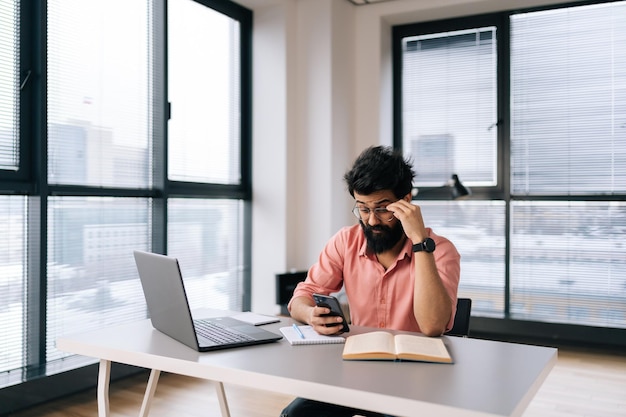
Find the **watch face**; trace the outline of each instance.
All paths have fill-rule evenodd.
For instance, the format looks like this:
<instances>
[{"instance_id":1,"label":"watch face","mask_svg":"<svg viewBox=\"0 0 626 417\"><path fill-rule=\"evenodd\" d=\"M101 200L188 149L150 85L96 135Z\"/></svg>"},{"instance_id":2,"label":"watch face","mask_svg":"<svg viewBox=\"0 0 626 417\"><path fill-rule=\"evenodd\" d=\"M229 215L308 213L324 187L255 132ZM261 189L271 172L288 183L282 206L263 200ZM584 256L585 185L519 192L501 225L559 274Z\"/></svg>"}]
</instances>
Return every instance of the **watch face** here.
<instances>
[{"instance_id":1,"label":"watch face","mask_svg":"<svg viewBox=\"0 0 626 417\"><path fill-rule=\"evenodd\" d=\"M436 246L434 240L431 238L427 238L423 243L424 247L426 252L430 252L429 253L434 251Z\"/></svg>"}]
</instances>

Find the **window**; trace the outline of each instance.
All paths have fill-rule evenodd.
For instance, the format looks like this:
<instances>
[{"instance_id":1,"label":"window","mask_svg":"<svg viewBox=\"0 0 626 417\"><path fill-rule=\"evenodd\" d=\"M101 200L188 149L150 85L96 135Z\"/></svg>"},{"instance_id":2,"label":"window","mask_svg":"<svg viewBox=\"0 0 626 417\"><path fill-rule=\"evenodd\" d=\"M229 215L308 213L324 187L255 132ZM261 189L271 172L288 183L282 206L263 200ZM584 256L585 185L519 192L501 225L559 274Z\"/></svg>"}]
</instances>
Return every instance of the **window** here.
<instances>
[{"instance_id":1,"label":"window","mask_svg":"<svg viewBox=\"0 0 626 417\"><path fill-rule=\"evenodd\" d=\"M462 255L460 295L474 298L473 316L611 329L626 329L626 245L621 244L626 225L626 78L626 20L626 1L617 1L588 5L532 10L394 27L394 64L396 92L395 145L415 161L418 187L425 189L419 195L428 224L455 243ZM442 201L443 193L428 193L445 183L452 172L458 174L464 184L473 188L474 194L470 201Z\"/></svg>"},{"instance_id":2,"label":"window","mask_svg":"<svg viewBox=\"0 0 626 417\"><path fill-rule=\"evenodd\" d=\"M22 306L25 284L25 278L26 270L24 261L26 252L25 243L25 219L26 199L22 196L12 196L0 195L0 227L5 237L0 240L0 303L0 319L0 336L0 372L21 367L24 350L22 339L24 321L24 312Z\"/></svg>"},{"instance_id":3,"label":"window","mask_svg":"<svg viewBox=\"0 0 626 417\"><path fill-rule=\"evenodd\" d=\"M225 184L237 184L241 182L240 155L240 117L239 82L240 78L239 63L240 26L239 22L223 14L188 0L168 1L168 43L168 84L171 113L169 124L169 176L170 180ZM190 48L189 44L203 46Z\"/></svg>"},{"instance_id":4,"label":"window","mask_svg":"<svg viewBox=\"0 0 626 417\"><path fill-rule=\"evenodd\" d=\"M21 2L13 0L0 8L0 224L5 234L0 246L0 388L27 385L30 381L93 362L56 350L55 341L61 334L79 332L147 317L147 313L132 254L134 248L178 256L191 295L192 307L217 306L238 311L249 307L249 242L244 239L250 228L249 203L251 192L249 158L251 12L229 1L203 0L142 1L108 0L52 0L27 4L28 12L20 11ZM45 27L42 39L22 27ZM39 55L45 58L40 65L21 58ZM12 404L0 404L0 415L11 411ZM32 21L36 16L45 16L45 22ZM34 82L40 72L47 77ZM203 48L196 47L200 36Z\"/></svg>"},{"instance_id":5,"label":"window","mask_svg":"<svg viewBox=\"0 0 626 417\"><path fill-rule=\"evenodd\" d=\"M20 61L19 34L19 0L6 1L0 10L0 112L0 170L16 171L19 167L19 141L18 137L19 115L19 89L18 70Z\"/></svg>"},{"instance_id":6,"label":"window","mask_svg":"<svg viewBox=\"0 0 626 417\"><path fill-rule=\"evenodd\" d=\"M465 29L437 34L403 37L402 42L402 83L405 93L402 97L402 149L413 157L418 172L416 186L438 186L446 182L453 172L459 174L464 181L489 186L496 185L496 124L497 120L496 95L496 28L491 26L474 29ZM466 158L471 153L475 158Z\"/></svg>"}]
</instances>

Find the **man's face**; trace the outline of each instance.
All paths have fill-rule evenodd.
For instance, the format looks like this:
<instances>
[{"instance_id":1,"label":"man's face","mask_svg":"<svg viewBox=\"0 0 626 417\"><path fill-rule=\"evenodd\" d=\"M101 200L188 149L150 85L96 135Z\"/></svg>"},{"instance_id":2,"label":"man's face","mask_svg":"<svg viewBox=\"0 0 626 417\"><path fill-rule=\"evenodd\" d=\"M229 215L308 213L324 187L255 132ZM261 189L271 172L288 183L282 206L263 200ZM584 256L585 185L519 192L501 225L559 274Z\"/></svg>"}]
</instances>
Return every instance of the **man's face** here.
<instances>
[{"instance_id":1,"label":"man's face","mask_svg":"<svg viewBox=\"0 0 626 417\"><path fill-rule=\"evenodd\" d=\"M405 237L401 222L390 212L374 211L377 209L384 209L388 205L398 200L391 191L385 190L366 195L359 194L355 192L354 195L356 201L355 205L360 215L360 223L366 238L368 248L377 254L384 252L394 247L399 241Z\"/></svg>"}]
</instances>

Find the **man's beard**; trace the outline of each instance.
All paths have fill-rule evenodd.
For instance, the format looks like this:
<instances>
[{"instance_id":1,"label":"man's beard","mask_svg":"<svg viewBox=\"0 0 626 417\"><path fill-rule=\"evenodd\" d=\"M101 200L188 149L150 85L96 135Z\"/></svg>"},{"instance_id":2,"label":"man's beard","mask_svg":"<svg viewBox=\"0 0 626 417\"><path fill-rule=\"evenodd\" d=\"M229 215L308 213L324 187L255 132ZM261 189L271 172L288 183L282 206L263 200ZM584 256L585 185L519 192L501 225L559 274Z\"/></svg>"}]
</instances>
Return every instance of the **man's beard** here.
<instances>
[{"instance_id":1,"label":"man's beard","mask_svg":"<svg viewBox=\"0 0 626 417\"><path fill-rule=\"evenodd\" d=\"M405 235L402 225L399 221L392 227L385 226L380 224L373 226L366 225L363 221L359 221L366 238L368 248L376 254L381 253L393 248ZM379 233L374 233L374 231L379 231Z\"/></svg>"}]
</instances>

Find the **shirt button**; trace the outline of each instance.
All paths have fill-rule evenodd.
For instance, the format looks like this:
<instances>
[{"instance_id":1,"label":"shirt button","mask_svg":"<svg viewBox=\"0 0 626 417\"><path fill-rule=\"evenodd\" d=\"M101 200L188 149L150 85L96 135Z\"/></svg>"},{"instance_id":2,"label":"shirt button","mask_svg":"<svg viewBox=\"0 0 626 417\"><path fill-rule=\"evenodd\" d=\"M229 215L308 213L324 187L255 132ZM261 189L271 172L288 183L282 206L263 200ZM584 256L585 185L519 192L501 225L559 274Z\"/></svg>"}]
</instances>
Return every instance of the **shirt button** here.
<instances>
[{"instance_id":1,"label":"shirt button","mask_svg":"<svg viewBox=\"0 0 626 417\"><path fill-rule=\"evenodd\" d=\"M385 299L384 298L380 300L381 305L382 304L385 304Z\"/></svg>"},{"instance_id":2,"label":"shirt button","mask_svg":"<svg viewBox=\"0 0 626 417\"><path fill-rule=\"evenodd\" d=\"M384 322L380 322L379 324L379 328L383 328L385 327L385 323Z\"/></svg>"}]
</instances>

